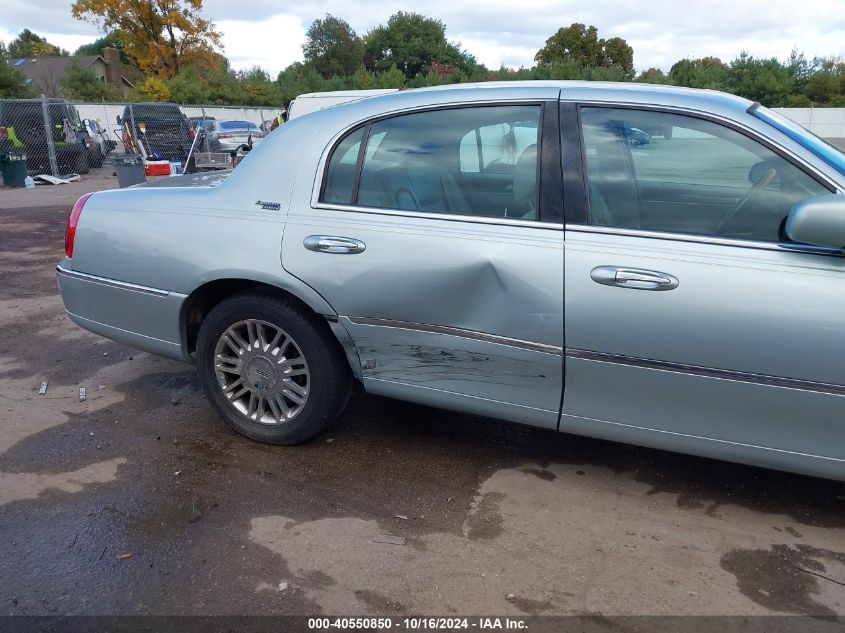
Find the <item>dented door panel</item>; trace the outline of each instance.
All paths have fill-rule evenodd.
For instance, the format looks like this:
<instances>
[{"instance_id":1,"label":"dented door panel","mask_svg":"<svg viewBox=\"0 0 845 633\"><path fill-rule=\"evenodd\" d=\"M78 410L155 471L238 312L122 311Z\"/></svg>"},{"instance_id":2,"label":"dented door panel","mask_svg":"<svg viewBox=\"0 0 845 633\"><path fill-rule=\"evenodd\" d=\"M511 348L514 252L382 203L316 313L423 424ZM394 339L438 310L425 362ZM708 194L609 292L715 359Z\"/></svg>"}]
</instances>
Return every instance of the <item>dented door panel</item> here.
<instances>
[{"instance_id":1,"label":"dented door panel","mask_svg":"<svg viewBox=\"0 0 845 633\"><path fill-rule=\"evenodd\" d=\"M537 223L501 225L475 221L392 215L361 211L310 208L302 212L291 210L284 235L283 267L316 289L335 309L356 345L366 389L391 396L399 385L419 393L410 399L437 404L437 392L466 397L464 410L555 428L562 386L563 310L563 231ZM367 247L356 255L320 252L305 248L305 239L318 233L362 241Z\"/></svg>"}]
</instances>

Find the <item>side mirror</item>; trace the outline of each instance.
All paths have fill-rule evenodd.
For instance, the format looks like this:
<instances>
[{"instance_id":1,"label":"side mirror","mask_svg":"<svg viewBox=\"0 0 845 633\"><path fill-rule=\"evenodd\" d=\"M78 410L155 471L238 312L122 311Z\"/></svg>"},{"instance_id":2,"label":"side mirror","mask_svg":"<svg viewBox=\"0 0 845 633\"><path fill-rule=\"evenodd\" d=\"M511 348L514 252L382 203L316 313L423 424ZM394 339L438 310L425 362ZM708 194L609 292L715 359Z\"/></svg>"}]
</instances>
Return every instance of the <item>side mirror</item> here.
<instances>
[{"instance_id":1,"label":"side mirror","mask_svg":"<svg viewBox=\"0 0 845 633\"><path fill-rule=\"evenodd\" d=\"M787 218L784 229L785 233L792 241L802 243L839 249L845 249L845 195L837 194L828 194L807 198L797 203L791 210Z\"/></svg>"},{"instance_id":2,"label":"side mirror","mask_svg":"<svg viewBox=\"0 0 845 633\"><path fill-rule=\"evenodd\" d=\"M116 117L116 122L118 126L122 126L123 124L122 116L118 115Z\"/></svg>"}]
</instances>

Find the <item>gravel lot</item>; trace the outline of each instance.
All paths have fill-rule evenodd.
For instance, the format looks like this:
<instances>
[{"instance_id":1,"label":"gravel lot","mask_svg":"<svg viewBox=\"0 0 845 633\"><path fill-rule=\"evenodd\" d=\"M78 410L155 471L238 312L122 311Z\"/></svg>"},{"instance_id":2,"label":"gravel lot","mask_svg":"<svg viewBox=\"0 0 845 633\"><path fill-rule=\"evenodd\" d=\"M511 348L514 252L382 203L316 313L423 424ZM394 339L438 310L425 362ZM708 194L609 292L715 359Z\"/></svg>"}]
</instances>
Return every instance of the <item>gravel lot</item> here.
<instances>
[{"instance_id":1,"label":"gravel lot","mask_svg":"<svg viewBox=\"0 0 845 633\"><path fill-rule=\"evenodd\" d=\"M830 482L549 432L357 394L337 424L319 439L297 448L265 447L229 432L203 398L192 367L148 355L84 332L65 317L54 279L67 213L79 192L113 185L106 174L79 183L30 191L0 189L0 613L5 614L647 614L845 614L845 484ZM46 395L37 395L42 381L49 382Z\"/></svg>"}]
</instances>

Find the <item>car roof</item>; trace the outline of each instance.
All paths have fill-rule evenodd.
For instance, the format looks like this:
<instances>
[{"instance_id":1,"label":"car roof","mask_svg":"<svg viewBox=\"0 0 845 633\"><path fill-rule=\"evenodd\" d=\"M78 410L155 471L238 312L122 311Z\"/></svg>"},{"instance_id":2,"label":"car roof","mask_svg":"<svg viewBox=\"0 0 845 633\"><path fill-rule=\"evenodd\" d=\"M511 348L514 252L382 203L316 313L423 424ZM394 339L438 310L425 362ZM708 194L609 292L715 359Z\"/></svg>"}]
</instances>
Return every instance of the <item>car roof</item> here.
<instances>
[{"instance_id":1,"label":"car roof","mask_svg":"<svg viewBox=\"0 0 845 633\"><path fill-rule=\"evenodd\" d=\"M706 112L733 118L746 112L753 102L744 98L717 91L653 84L626 82L533 80L529 81L506 81L454 84L399 91L365 98L304 115L308 117L320 116L339 120L370 117L415 107L445 105L452 103L493 102L500 100L545 100L558 99L590 103L610 103L675 107Z\"/></svg>"}]
</instances>

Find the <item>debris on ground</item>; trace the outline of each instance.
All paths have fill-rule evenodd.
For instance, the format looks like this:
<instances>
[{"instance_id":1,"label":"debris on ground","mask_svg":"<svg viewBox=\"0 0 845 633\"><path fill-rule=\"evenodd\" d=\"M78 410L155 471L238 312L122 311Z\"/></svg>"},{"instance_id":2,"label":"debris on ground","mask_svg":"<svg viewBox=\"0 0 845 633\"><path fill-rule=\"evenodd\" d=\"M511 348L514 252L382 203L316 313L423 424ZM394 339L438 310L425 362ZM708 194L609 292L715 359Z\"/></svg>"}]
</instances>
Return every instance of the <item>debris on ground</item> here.
<instances>
[{"instance_id":1,"label":"debris on ground","mask_svg":"<svg viewBox=\"0 0 845 633\"><path fill-rule=\"evenodd\" d=\"M131 558L132 554L127 552L126 553L122 553L117 556L118 561L119 560L126 560Z\"/></svg>"},{"instance_id":2,"label":"debris on ground","mask_svg":"<svg viewBox=\"0 0 845 633\"><path fill-rule=\"evenodd\" d=\"M178 397L174 397L171 401L174 406L177 405L179 405L181 401Z\"/></svg>"},{"instance_id":3,"label":"debris on ground","mask_svg":"<svg viewBox=\"0 0 845 633\"><path fill-rule=\"evenodd\" d=\"M373 538L373 542L380 543L399 545L405 545L406 541L404 537L388 535L380 535Z\"/></svg>"},{"instance_id":4,"label":"debris on ground","mask_svg":"<svg viewBox=\"0 0 845 633\"><path fill-rule=\"evenodd\" d=\"M514 593L509 593L506 595L506 599L510 601L514 600L516 597Z\"/></svg>"},{"instance_id":5,"label":"debris on ground","mask_svg":"<svg viewBox=\"0 0 845 633\"><path fill-rule=\"evenodd\" d=\"M84 387L80 387L79 390L79 401L81 402L86 400L86 394L87 396L86 388Z\"/></svg>"},{"instance_id":6,"label":"debris on ground","mask_svg":"<svg viewBox=\"0 0 845 633\"><path fill-rule=\"evenodd\" d=\"M324 441L327 443L331 443L335 441L334 438L328 438Z\"/></svg>"},{"instance_id":7,"label":"debris on ground","mask_svg":"<svg viewBox=\"0 0 845 633\"><path fill-rule=\"evenodd\" d=\"M288 583L287 581L283 581L279 583L278 587L278 591L281 592L286 591L288 588Z\"/></svg>"},{"instance_id":8,"label":"debris on ground","mask_svg":"<svg viewBox=\"0 0 845 633\"><path fill-rule=\"evenodd\" d=\"M53 184L51 185L68 184L80 180L80 175L76 173L58 177L47 174L40 174L33 177L34 184Z\"/></svg>"},{"instance_id":9,"label":"debris on ground","mask_svg":"<svg viewBox=\"0 0 845 633\"><path fill-rule=\"evenodd\" d=\"M40 386L39 390L38 391L38 395L45 395L47 391L48 383L47 381L43 381Z\"/></svg>"},{"instance_id":10,"label":"debris on ground","mask_svg":"<svg viewBox=\"0 0 845 633\"><path fill-rule=\"evenodd\" d=\"M408 520L408 516L396 514L394 518L404 520Z\"/></svg>"}]
</instances>

